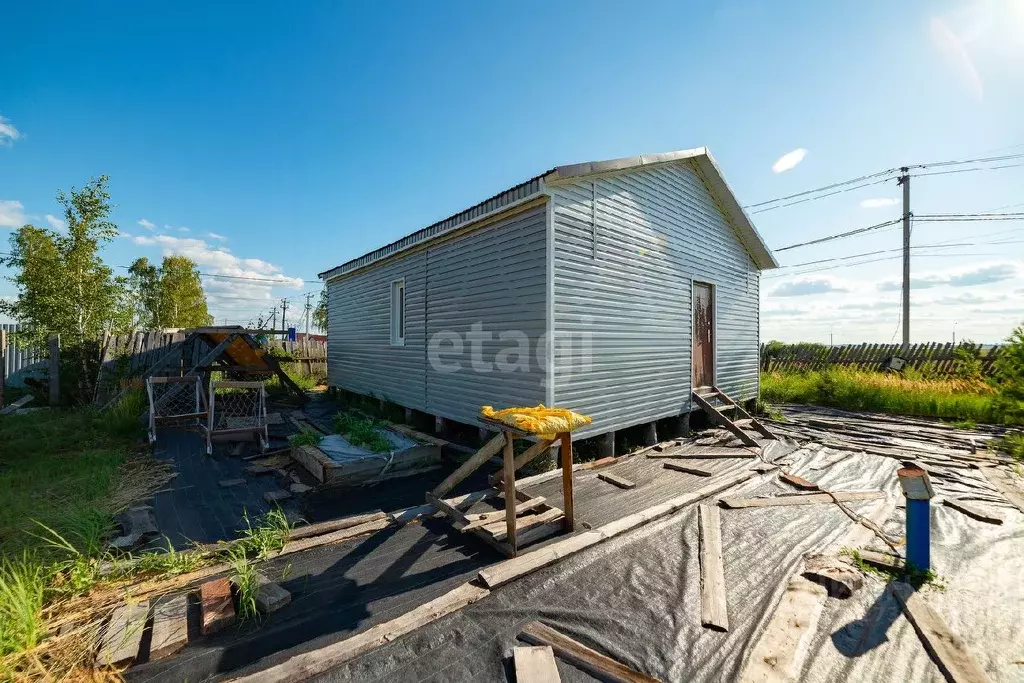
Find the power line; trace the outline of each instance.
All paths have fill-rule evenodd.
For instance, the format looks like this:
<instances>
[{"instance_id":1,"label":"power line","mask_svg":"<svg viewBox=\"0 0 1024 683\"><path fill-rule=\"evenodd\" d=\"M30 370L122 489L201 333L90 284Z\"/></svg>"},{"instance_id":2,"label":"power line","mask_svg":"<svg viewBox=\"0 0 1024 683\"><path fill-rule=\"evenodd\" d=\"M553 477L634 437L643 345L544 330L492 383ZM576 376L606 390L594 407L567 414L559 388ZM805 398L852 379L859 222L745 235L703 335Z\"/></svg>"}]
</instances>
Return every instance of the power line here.
<instances>
[{"instance_id":1,"label":"power line","mask_svg":"<svg viewBox=\"0 0 1024 683\"><path fill-rule=\"evenodd\" d=\"M797 248L849 237L867 232L882 229L900 223L902 218L887 221L877 224L837 234L828 236L805 242L789 245L773 250L779 252Z\"/></svg>"},{"instance_id":2,"label":"power line","mask_svg":"<svg viewBox=\"0 0 1024 683\"><path fill-rule=\"evenodd\" d=\"M883 179L865 183L842 189L838 189L828 193L810 197L787 203L760 209L751 212L752 215L764 212L796 205L821 199L843 193L882 183L889 182L892 178L883 178Z\"/></svg>"},{"instance_id":3,"label":"power line","mask_svg":"<svg viewBox=\"0 0 1024 683\"><path fill-rule=\"evenodd\" d=\"M845 186L880 177L894 174L898 169L894 168L888 170L862 176L848 180L834 183L810 190L804 191L781 197L752 204L743 207L745 210L792 199Z\"/></svg>"},{"instance_id":4,"label":"power line","mask_svg":"<svg viewBox=\"0 0 1024 683\"><path fill-rule=\"evenodd\" d=\"M989 163L1024 158L1024 153L1017 153L1013 154L962 160L949 160L911 165L907 168L918 168L922 169L929 168L972 164L979 163Z\"/></svg>"}]
</instances>

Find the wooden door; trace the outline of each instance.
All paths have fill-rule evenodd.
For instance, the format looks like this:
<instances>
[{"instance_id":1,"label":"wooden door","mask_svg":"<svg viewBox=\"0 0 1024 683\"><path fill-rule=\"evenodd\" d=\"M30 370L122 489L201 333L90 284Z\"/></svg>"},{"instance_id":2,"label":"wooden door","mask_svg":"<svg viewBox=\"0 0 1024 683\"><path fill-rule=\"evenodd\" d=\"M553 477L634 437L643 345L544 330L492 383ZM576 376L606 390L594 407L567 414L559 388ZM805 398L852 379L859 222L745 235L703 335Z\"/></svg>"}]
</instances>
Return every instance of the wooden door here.
<instances>
[{"instance_id":1,"label":"wooden door","mask_svg":"<svg viewBox=\"0 0 1024 683\"><path fill-rule=\"evenodd\" d=\"M711 285L694 282L693 287L693 323L692 346L692 365L693 369L692 384L695 389L701 387L714 385L714 314L713 291Z\"/></svg>"}]
</instances>

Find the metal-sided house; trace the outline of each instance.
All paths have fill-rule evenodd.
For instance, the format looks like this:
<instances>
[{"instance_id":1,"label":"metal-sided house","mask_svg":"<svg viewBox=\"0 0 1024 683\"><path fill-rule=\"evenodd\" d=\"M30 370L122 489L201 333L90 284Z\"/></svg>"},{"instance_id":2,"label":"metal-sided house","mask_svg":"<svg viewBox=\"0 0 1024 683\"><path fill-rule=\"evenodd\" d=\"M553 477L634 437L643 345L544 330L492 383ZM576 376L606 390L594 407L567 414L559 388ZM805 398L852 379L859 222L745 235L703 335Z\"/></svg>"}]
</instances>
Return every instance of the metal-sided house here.
<instances>
[{"instance_id":1,"label":"metal-sided house","mask_svg":"<svg viewBox=\"0 0 1024 683\"><path fill-rule=\"evenodd\" d=\"M320 274L328 289L328 385L379 398L445 419L475 425L481 405L510 406L554 405L592 416L594 424L573 434L576 439L594 436L698 410L697 389L714 387L739 403L757 396L759 371L759 272L778 265L705 147L691 150L555 167L459 213Z\"/></svg>"}]
</instances>

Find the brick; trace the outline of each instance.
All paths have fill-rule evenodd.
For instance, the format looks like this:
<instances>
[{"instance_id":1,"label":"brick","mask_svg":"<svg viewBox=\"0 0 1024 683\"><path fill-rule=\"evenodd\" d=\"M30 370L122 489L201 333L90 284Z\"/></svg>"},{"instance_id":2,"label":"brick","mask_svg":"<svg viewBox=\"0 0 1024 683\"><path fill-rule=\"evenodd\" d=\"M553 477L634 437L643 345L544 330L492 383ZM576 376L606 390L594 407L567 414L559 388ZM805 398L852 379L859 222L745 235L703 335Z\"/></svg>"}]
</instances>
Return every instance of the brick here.
<instances>
[{"instance_id":1,"label":"brick","mask_svg":"<svg viewBox=\"0 0 1024 683\"><path fill-rule=\"evenodd\" d=\"M204 583L200 587L201 633L205 635L218 631L233 624L236 618L229 580L226 577Z\"/></svg>"}]
</instances>

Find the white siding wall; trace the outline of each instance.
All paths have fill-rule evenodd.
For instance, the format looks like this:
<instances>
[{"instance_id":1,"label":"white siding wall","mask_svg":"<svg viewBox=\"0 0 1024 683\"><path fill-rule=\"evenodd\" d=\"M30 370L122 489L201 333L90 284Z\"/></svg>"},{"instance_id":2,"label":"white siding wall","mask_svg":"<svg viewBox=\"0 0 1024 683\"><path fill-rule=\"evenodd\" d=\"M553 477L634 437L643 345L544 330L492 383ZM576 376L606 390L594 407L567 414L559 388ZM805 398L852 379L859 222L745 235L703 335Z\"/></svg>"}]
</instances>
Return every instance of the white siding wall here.
<instances>
[{"instance_id":1,"label":"white siding wall","mask_svg":"<svg viewBox=\"0 0 1024 683\"><path fill-rule=\"evenodd\" d=\"M377 396L408 407L426 410L425 369L425 330L426 252L420 252L358 272L351 276L328 283L328 383L361 394ZM404 276L406 285L406 319L405 346L391 346L391 315L390 310L391 282Z\"/></svg>"},{"instance_id":2,"label":"white siding wall","mask_svg":"<svg viewBox=\"0 0 1024 683\"><path fill-rule=\"evenodd\" d=\"M533 405L545 401L545 373L537 355L538 342L546 330L546 205L541 204L421 251L360 270L329 284L329 312L328 363L330 384L359 393L378 396L402 405L466 423L475 423L481 405ZM407 292L406 346L390 347L390 281L405 276ZM505 372L493 366L499 352L517 345L499 337L502 332L521 331L528 339L530 351L524 368ZM440 360L447 366L461 365L457 372L444 372L429 361L430 338L442 333L456 334L462 341L462 354L456 355L450 342L440 345ZM479 359L488 370L474 369L470 333L474 323L480 323L483 334L493 333L493 341L481 341ZM515 353L506 360L517 362Z\"/></svg>"},{"instance_id":3,"label":"white siding wall","mask_svg":"<svg viewBox=\"0 0 1024 683\"><path fill-rule=\"evenodd\" d=\"M715 286L717 326L716 345L716 381L721 389L742 400L756 396L758 377L758 299L759 273L690 163L681 163L597 178L574 182L552 188L555 205L555 330L558 349L555 359L555 404L593 416L594 426L576 436L580 437L626 427L690 410L691 383L691 281L706 281ZM596 210L591 196L596 190Z\"/></svg>"}]
</instances>

